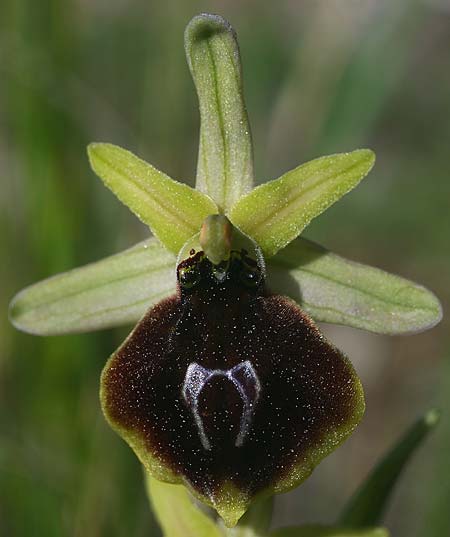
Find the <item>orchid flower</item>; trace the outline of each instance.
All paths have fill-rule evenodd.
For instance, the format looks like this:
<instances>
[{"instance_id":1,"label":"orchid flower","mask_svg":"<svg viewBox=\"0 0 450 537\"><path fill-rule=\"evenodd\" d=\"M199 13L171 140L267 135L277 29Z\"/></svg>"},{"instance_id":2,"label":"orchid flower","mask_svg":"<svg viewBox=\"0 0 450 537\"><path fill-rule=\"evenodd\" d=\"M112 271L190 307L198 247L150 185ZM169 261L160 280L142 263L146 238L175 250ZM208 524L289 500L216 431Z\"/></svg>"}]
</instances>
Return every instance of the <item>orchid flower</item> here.
<instances>
[{"instance_id":1,"label":"orchid flower","mask_svg":"<svg viewBox=\"0 0 450 537\"><path fill-rule=\"evenodd\" d=\"M337 323L385 334L409 334L433 327L441 318L440 302L424 287L376 268L349 261L300 236L310 222L361 182L373 167L376 156L367 149L317 158L255 188L251 134L244 100L239 52L233 28L219 16L203 14L193 18L185 32L185 51L199 98L201 122L196 189L173 179L123 148L104 143L91 144L88 149L91 166L107 187L149 227L153 236L121 253L29 286L13 299L9 316L16 327L32 334L49 335L96 330L138 322L134 329L106 364L101 381L101 405L108 421L132 448L151 477L159 481L186 486L195 497L215 509L228 527L233 527L255 500L292 489L308 477L316 465L352 433L365 412L362 386L349 359L325 338L315 322Z\"/></svg>"}]
</instances>

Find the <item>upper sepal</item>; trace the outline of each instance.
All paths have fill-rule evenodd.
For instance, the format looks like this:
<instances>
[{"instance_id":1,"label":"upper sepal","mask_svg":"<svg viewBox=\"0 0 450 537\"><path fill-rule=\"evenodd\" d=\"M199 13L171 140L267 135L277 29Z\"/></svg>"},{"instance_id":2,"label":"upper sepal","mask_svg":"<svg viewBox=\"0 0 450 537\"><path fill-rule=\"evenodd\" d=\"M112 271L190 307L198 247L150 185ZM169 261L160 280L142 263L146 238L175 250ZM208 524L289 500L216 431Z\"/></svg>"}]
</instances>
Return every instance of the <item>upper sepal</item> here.
<instances>
[{"instance_id":1,"label":"upper sepal","mask_svg":"<svg viewBox=\"0 0 450 537\"><path fill-rule=\"evenodd\" d=\"M200 132L196 187L210 196L217 204L221 212L227 212L240 197L250 191L253 185L253 154L251 134L244 98L240 57L236 35L230 24L220 16L205 13L194 17L189 23L185 32L185 50L188 63L198 95L200 114Z\"/></svg>"}]
</instances>

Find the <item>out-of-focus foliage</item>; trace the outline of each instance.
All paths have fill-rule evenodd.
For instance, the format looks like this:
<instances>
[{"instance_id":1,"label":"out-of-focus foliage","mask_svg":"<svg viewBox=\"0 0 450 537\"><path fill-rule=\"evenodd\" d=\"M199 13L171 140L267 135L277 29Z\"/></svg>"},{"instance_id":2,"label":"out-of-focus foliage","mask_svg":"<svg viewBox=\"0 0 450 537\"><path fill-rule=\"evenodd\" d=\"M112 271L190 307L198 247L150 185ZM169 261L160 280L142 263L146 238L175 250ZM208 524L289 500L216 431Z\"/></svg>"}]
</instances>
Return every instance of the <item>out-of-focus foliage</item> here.
<instances>
[{"instance_id":1,"label":"out-of-focus foliage","mask_svg":"<svg viewBox=\"0 0 450 537\"><path fill-rule=\"evenodd\" d=\"M382 519L392 493L399 480L402 472L410 460L413 454L425 440L427 436L439 422L439 412L432 409L414 423L384 456L375 467L348 502L338 520L342 526L348 528L358 528L375 525Z\"/></svg>"},{"instance_id":2,"label":"out-of-focus foliage","mask_svg":"<svg viewBox=\"0 0 450 537\"><path fill-rule=\"evenodd\" d=\"M123 338L124 331L39 339L16 332L7 322L7 303L17 290L37 280L111 254L146 237L147 230L106 191L90 170L84 148L93 140L111 142L131 149L176 179L195 178L198 119L195 94L183 53L183 27L201 8L222 13L238 31L244 67L244 81L255 147L256 177L264 180L320 155L371 146L377 154L377 165L365 183L310 226L307 236L345 256L378 266L425 284L442 299L445 314L450 299L448 141L450 137L450 8L443 0L387 0L292 2L181 2L53 0L4 0L0 7L0 252L0 304L0 535L58 537L62 535L158 536L156 525L149 511L139 465L128 449L105 425L98 404L98 377L106 359ZM432 331L409 338L385 338L347 329L334 329L328 335L351 356L366 387L368 413L358 433L322 466L302 488L277 500L276 524L330 523L380 454L422 409L436 403L444 410L437 435L414 457L385 520L393 535L438 537L449 532L448 506L450 487L442 478L447 474L450 443L449 393L449 323L445 321Z\"/></svg>"}]
</instances>

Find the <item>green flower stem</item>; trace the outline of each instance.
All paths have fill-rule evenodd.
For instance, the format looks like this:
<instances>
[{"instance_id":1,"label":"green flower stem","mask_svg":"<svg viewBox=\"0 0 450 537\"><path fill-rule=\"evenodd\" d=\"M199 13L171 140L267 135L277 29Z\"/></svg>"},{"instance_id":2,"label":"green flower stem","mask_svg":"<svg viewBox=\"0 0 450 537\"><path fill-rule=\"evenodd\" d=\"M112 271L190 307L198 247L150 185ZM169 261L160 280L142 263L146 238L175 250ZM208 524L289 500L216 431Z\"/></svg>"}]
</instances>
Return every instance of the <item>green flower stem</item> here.
<instances>
[{"instance_id":1,"label":"green flower stem","mask_svg":"<svg viewBox=\"0 0 450 537\"><path fill-rule=\"evenodd\" d=\"M232 528L227 528L220 519L216 521L200 508L184 486L164 483L155 479L145 472L146 490L150 505L163 531L164 537L265 537L269 528L272 516L273 506L273 497L267 497L255 501L236 526Z\"/></svg>"},{"instance_id":2,"label":"green flower stem","mask_svg":"<svg viewBox=\"0 0 450 537\"><path fill-rule=\"evenodd\" d=\"M185 49L188 63L198 95L201 120L196 188L213 198L222 212L226 213L240 197L250 191L253 185L253 155L251 135L243 93L240 57L235 32L226 20L216 15L202 14L192 18L185 31Z\"/></svg>"},{"instance_id":3,"label":"green flower stem","mask_svg":"<svg viewBox=\"0 0 450 537\"><path fill-rule=\"evenodd\" d=\"M186 488L181 485L173 485L161 482L155 479L145 472L147 494L153 511L163 531L164 537L224 537L224 535L212 519L211 519L194 504Z\"/></svg>"}]
</instances>

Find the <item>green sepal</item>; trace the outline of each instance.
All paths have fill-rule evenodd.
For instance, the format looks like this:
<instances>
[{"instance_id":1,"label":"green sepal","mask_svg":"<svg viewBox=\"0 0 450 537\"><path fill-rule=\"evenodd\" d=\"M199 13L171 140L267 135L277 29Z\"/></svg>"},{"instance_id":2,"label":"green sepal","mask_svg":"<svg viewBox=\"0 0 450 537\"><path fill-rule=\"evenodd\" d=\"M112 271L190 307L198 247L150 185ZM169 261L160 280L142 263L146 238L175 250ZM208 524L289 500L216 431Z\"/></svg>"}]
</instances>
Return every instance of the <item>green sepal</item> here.
<instances>
[{"instance_id":1,"label":"green sepal","mask_svg":"<svg viewBox=\"0 0 450 537\"><path fill-rule=\"evenodd\" d=\"M355 528L379 523L381 519L390 496L397 481L403 469L410 459L412 455L438 423L439 419L439 412L433 409L429 411L410 427L406 432L377 465L372 472L356 492L344 509L339 519L341 525Z\"/></svg>"},{"instance_id":2,"label":"green sepal","mask_svg":"<svg viewBox=\"0 0 450 537\"><path fill-rule=\"evenodd\" d=\"M266 257L271 257L299 235L312 219L320 214L353 188L369 173L375 162L375 154L366 148L352 152L322 157L306 163L286 173L278 179L265 183L237 201L228 215L233 223L258 243Z\"/></svg>"},{"instance_id":3,"label":"green sepal","mask_svg":"<svg viewBox=\"0 0 450 537\"><path fill-rule=\"evenodd\" d=\"M278 529L268 535L271 537L389 537L389 532L384 528L351 529L340 527L331 527L311 525L312 526L304 526Z\"/></svg>"},{"instance_id":4,"label":"green sepal","mask_svg":"<svg viewBox=\"0 0 450 537\"><path fill-rule=\"evenodd\" d=\"M152 304L175 292L175 257L160 245L156 238L150 238L120 253L91 264L49 278L24 289L15 296L10 305L10 319L16 328L35 335L52 335L91 331L136 322Z\"/></svg>"},{"instance_id":5,"label":"green sepal","mask_svg":"<svg viewBox=\"0 0 450 537\"><path fill-rule=\"evenodd\" d=\"M398 276L341 257L308 240L299 237L267 262L268 282L271 291L292 297L317 321L345 325L385 334L402 334L418 332L434 326L442 318L442 308L436 297L423 287ZM175 257L153 237L122 252L99 261L44 280L22 290L11 302L10 319L17 328L36 335L50 335L90 331L135 323L140 319L147 309L161 299L175 292ZM188 242L187 252L193 247L198 248L198 235Z\"/></svg>"},{"instance_id":6,"label":"green sepal","mask_svg":"<svg viewBox=\"0 0 450 537\"><path fill-rule=\"evenodd\" d=\"M345 259L306 239L298 238L267 262L268 280L271 291L289 296L298 302L305 311L317 321L346 325L378 333L394 335L419 332L431 328L442 319L442 308L434 294L418 284L376 268Z\"/></svg>"},{"instance_id":7,"label":"green sepal","mask_svg":"<svg viewBox=\"0 0 450 537\"><path fill-rule=\"evenodd\" d=\"M243 94L241 65L238 45L234 30L227 21L218 15L200 14L191 20L185 31L185 49L188 63L198 95L201 120L196 188L210 196L217 204L221 212L227 212L240 197L250 191L253 185L253 155L251 134Z\"/></svg>"},{"instance_id":8,"label":"green sepal","mask_svg":"<svg viewBox=\"0 0 450 537\"><path fill-rule=\"evenodd\" d=\"M217 206L209 197L185 184L175 181L149 164L134 155L130 152L112 144L96 143L88 145L88 154L92 169L103 181L107 187L145 223L149 226L153 233L168 250L176 254L187 240L193 235L199 231L204 218L210 214L217 213Z\"/></svg>"},{"instance_id":9,"label":"green sepal","mask_svg":"<svg viewBox=\"0 0 450 537\"><path fill-rule=\"evenodd\" d=\"M194 502L192 497L184 486L165 483L157 480L145 471L147 492L150 500L153 511L163 531L164 537L225 537L213 520L206 515Z\"/></svg>"}]
</instances>

